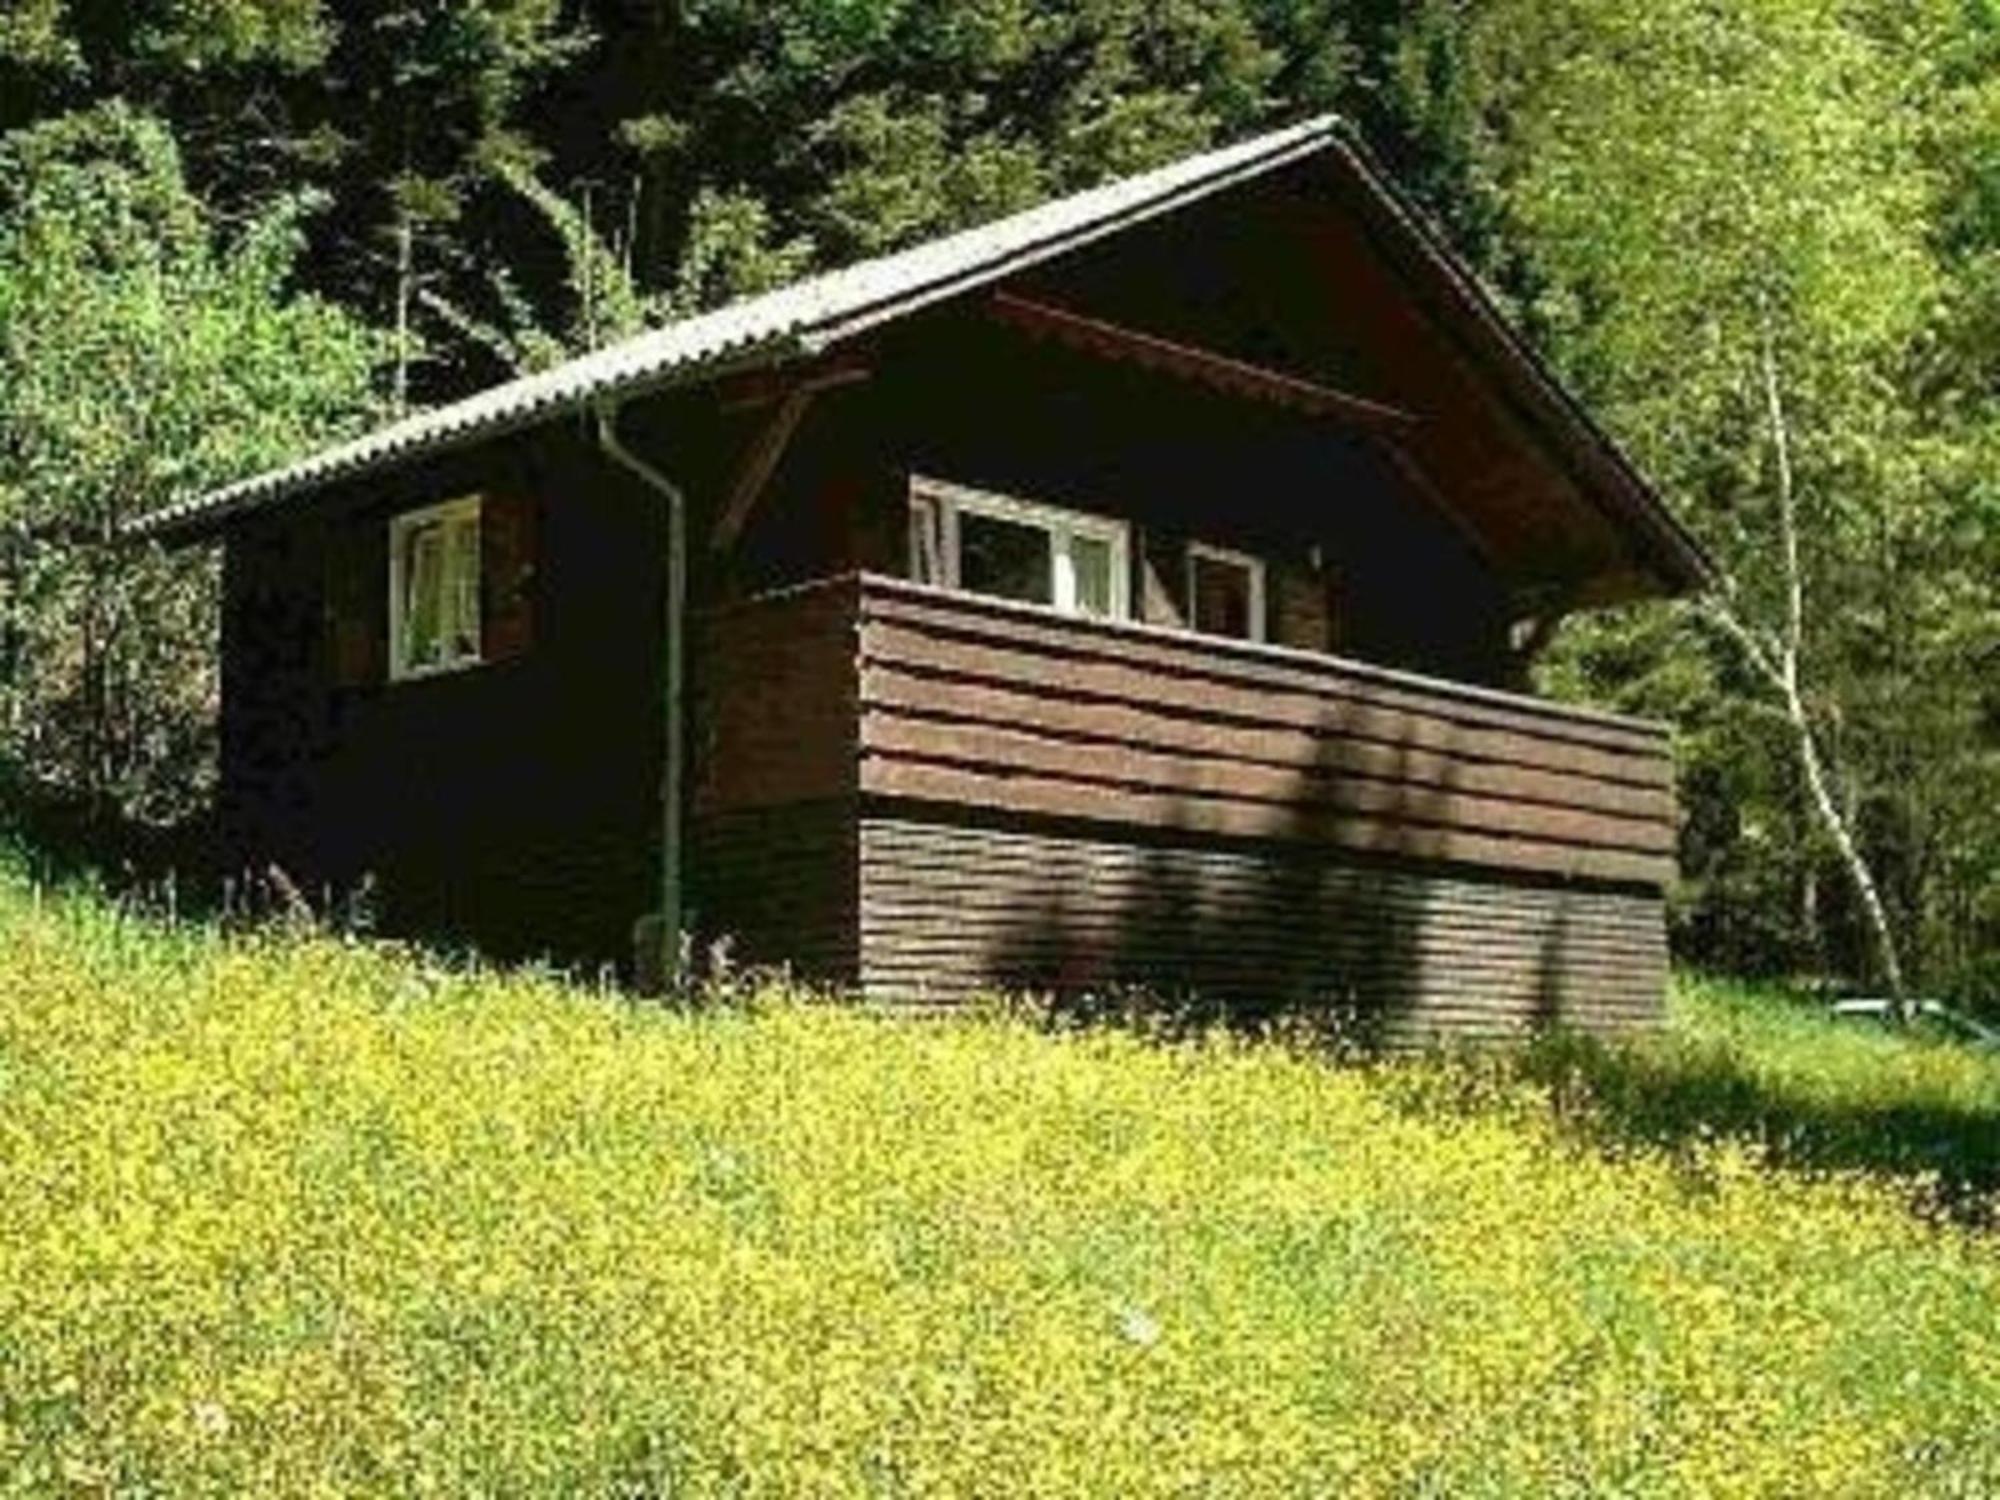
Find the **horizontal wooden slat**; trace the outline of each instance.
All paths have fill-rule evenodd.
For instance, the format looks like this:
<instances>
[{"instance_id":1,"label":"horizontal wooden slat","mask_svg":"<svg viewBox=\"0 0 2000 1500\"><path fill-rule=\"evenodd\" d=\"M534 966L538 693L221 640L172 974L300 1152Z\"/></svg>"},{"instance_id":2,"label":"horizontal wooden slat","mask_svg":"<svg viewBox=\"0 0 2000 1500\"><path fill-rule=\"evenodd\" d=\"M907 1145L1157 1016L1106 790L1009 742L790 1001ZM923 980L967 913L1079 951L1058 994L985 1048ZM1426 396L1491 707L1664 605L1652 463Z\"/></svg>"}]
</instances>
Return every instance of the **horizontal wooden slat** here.
<instances>
[{"instance_id":1,"label":"horizontal wooden slat","mask_svg":"<svg viewBox=\"0 0 2000 1500\"><path fill-rule=\"evenodd\" d=\"M1538 945L1512 947L1476 936L1437 931L1420 938L1375 929L1362 913L1349 913L1344 922L1316 928L1308 942L1289 929L1262 930L1257 925L1269 909L1238 909L1225 914L1197 911L1180 914L1176 920L1136 913L1084 912L1066 908L1025 916L986 907L963 909L956 923L881 911L871 898L860 920L864 941L885 937L903 948L963 943L965 932L975 924L986 933L1003 934L1025 949L1044 944L1098 943L1136 958L1156 944L1172 949L1185 925L1195 924L1219 930L1227 923L1239 928L1229 945L1236 956L1253 954L1282 966L1301 951L1339 955L1352 966L1403 965L1413 962L1451 962L1469 971L1539 972L1553 952L1561 951L1566 969L1611 974L1656 973L1665 954L1664 946L1605 947L1565 934Z\"/></svg>"},{"instance_id":2,"label":"horizontal wooden slat","mask_svg":"<svg viewBox=\"0 0 2000 1500\"><path fill-rule=\"evenodd\" d=\"M690 893L698 939L704 943L728 938L739 963L789 966L808 979L846 984L858 979L858 821L852 800L837 800L696 817L690 826Z\"/></svg>"},{"instance_id":3,"label":"horizontal wooden slat","mask_svg":"<svg viewBox=\"0 0 2000 1500\"><path fill-rule=\"evenodd\" d=\"M1515 902L1482 899L1477 891L1455 887L1443 894L1409 890L1375 869L1353 870L1353 881L1296 878L1324 862L1302 855L1277 869L1246 873L1228 869L1194 875L1162 865L1140 865L1128 873L1101 867L1059 867L1068 881L1066 898L1077 902L1091 901L1100 890L1118 891L1135 882L1165 901L1187 899L1190 891L1199 891L1205 899L1268 899L1275 890L1332 903L1366 898L1403 912L1413 920L1448 915L1463 923L1516 922L1520 906ZM1005 858L983 863L972 880L959 882L949 862L932 869L911 868L901 852L892 860L864 852L862 866L885 898L904 893L916 901L930 896L972 899L993 891L1001 901L1042 888L1053 874L1049 866ZM1630 905L1620 894L1617 906L1563 907L1549 915L1570 930L1617 932L1631 927Z\"/></svg>"},{"instance_id":4,"label":"horizontal wooden slat","mask_svg":"<svg viewBox=\"0 0 2000 1500\"><path fill-rule=\"evenodd\" d=\"M1463 724L1504 728L1646 757L1657 752L1667 740L1664 726L1372 667L1338 658L1148 628L1060 618L1046 611L970 595L955 595L871 575L862 578L863 627L880 623L986 641L1005 640L1024 647L1074 657L1119 662L1169 676L1184 675L1217 682L1235 681L1277 692L1339 696L1380 706L1437 714Z\"/></svg>"},{"instance_id":5,"label":"horizontal wooden slat","mask_svg":"<svg viewBox=\"0 0 2000 1500\"><path fill-rule=\"evenodd\" d=\"M1153 698L1143 703L1054 691L1047 681L996 683L960 676L941 676L878 660L863 668L861 694L864 708L918 713L975 725L1016 726L1084 740L1107 740L1147 749L1301 770L1345 773L1667 821L1674 817L1675 802L1656 763L1647 782L1607 779L1478 756L1458 750L1426 749L1408 738L1368 737L1365 724L1326 729L1317 724L1234 719L1221 715L1212 701L1185 708Z\"/></svg>"},{"instance_id":6,"label":"horizontal wooden slat","mask_svg":"<svg viewBox=\"0 0 2000 1500\"><path fill-rule=\"evenodd\" d=\"M941 681L1034 688L1046 694L1100 703L1147 707L1159 712L1223 719L1250 726L1288 728L1545 771L1564 772L1655 790L1670 785L1670 767L1662 751L1615 750L1503 726L1464 722L1419 707L1340 696L1337 681L1316 692L1224 678L1210 679L1161 673L1116 660L1048 654L1008 637L982 641L917 630L899 622L870 623L862 634L863 664L895 666ZM863 698L872 700L881 686L873 674L864 674Z\"/></svg>"},{"instance_id":7,"label":"horizontal wooden slat","mask_svg":"<svg viewBox=\"0 0 2000 1500\"><path fill-rule=\"evenodd\" d=\"M1660 820L1624 817L1548 804L1459 792L1436 786L1314 771L1299 772L1260 764L1161 753L1113 742L1060 739L1034 732L989 725L975 727L878 712L864 718L861 743L863 757L908 758L984 772L1022 774L1170 796L1184 795L1283 809L1327 809L1359 814L1375 820L1472 829L1606 849L1665 854L1675 848L1674 830Z\"/></svg>"},{"instance_id":8,"label":"horizontal wooden slat","mask_svg":"<svg viewBox=\"0 0 2000 1500\"><path fill-rule=\"evenodd\" d=\"M862 983L871 996L948 1002L1003 988L1074 992L1137 984L1169 994L1192 992L1259 1003L1356 1004L1391 1036L1502 1033L1553 1019L1595 1028L1624 1029L1658 1017L1666 964L1662 908L1658 896L1353 865L1338 851L1133 846L1113 838L865 815L860 832Z\"/></svg>"},{"instance_id":9,"label":"horizontal wooden slat","mask_svg":"<svg viewBox=\"0 0 2000 1500\"><path fill-rule=\"evenodd\" d=\"M856 697L855 636L856 584L846 582L784 594L714 614L699 622L691 697L693 770L690 801L697 816L818 801L852 794L859 715Z\"/></svg>"},{"instance_id":10,"label":"horizontal wooden slat","mask_svg":"<svg viewBox=\"0 0 2000 1500\"><path fill-rule=\"evenodd\" d=\"M1462 864L1482 864L1567 877L1659 886L1672 876L1672 861L1663 855L1607 850L1366 817L1315 806L1286 807L1086 785L1069 779L1003 774L870 755L862 760L859 784L863 794L1051 817L1093 819L1214 836L1265 840L1323 842L1350 849Z\"/></svg>"},{"instance_id":11,"label":"horizontal wooden slat","mask_svg":"<svg viewBox=\"0 0 2000 1500\"><path fill-rule=\"evenodd\" d=\"M1017 841L993 836L982 845L979 879L985 880L1002 871L1024 872L1031 880L1044 881L1059 871L1072 891L1133 875L1155 890L1192 879L1213 890L1233 881L1243 888L1266 892L1275 884L1309 889L1336 900L1359 889L1375 899L1413 901L1423 908L1465 907L1476 910L1514 911L1520 906L1519 882L1471 873L1455 876L1409 870L1386 862L1272 859L1270 851L1123 839L1109 833L1085 841L1037 831ZM886 881L905 874L927 885L949 880L952 855L964 833L956 818L925 822L894 820L898 832L894 858L878 858L875 846L863 843L863 867ZM1634 909L1626 894L1571 885L1554 892L1565 920L1608 919ZM935 855L935 867L911 861L909 849Z\"/></svg>"},{"instance_id":12,"label":"horizontal wooden slat","mask_svg":"<svg viewBox=\"0 0 2000 1500\"><path fill-rule=\"evenodd\" d=\"M891 935L908 944L960 942L973 925L988 933L1004 933L1024 944L1083 941L1123 944L1136 956L1163 942L1171 950L1181 928L1192 925L1219 931L1235 929L1228 946L1235 953L1275 950L1342 954L1401 963L1413 957L1451 958L1468 969L1532 970L1560 951L1566 965L1612 972L1656 969L1665 952L1664 946L1596 947L1567 933L1553 934L1540 944L1507 945L1469 934L1455 934L1446 923L1421 934L1382 928L1365 909L1349 910L1335 919L1314 922L1310 935L1261 925L1272 911L1295 909L1292 904L1275 900L1259 907L1237 907L1224 912L1195 909L1170 916L1136 910L1083 911L1057 906L1029 912L992 907L960 907L954 919L882 911L871 893L865 902L861 922L864 933Z\"/></svg>"}]
</instances>

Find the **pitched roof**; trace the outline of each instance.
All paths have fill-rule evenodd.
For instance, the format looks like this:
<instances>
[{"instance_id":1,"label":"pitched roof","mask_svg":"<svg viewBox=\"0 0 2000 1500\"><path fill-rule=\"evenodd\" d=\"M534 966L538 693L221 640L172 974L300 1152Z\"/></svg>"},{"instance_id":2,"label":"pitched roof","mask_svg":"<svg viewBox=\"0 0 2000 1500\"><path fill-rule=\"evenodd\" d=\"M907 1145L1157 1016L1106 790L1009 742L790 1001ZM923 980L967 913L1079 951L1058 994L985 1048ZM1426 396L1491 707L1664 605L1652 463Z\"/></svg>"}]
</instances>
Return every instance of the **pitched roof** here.
<instances>
[{"instance_id":1,"label":"pitched roof","mask_svg":"<svg viewBox=\"0 0 2000 1500\"><path fill-rule=\"evenodd\" d=\"M325 485L631 394L700 380L730 370L811 356L847 336L1200 199L1319 151L1340 132L1338 120L1325 116L1035 207L988 224L827 273L644 333L533 375L508 381L451 404L421 413L295 463L209 492L185 497L134 522L133 533L164 538Z\"/></svg>"},{"instance_id":2,"label":"pitched roof","mask_svg":"<svg viewBox=\"0 0 2000 1500\"><path fill-rule=\"evenodd\" d=\"M1526 344L1420 211L1375 164L1343 121L1323 116L1047 203L987 224L833 271L641 334L537 374L515 379L271 471L169 504L131 524L133 535L175 542L212 532L232 518L310 491L625 397L814 356L846 338L1310 158L1325 155L1342 167L1428 279L1433 293L1453 306L1511 392L1540 416L1545 430L1590 491L1637 534L1664 578L1683 587L1703 587L1713 572L1704 553L1620 450Z\"/></svg>"}]
</instances>

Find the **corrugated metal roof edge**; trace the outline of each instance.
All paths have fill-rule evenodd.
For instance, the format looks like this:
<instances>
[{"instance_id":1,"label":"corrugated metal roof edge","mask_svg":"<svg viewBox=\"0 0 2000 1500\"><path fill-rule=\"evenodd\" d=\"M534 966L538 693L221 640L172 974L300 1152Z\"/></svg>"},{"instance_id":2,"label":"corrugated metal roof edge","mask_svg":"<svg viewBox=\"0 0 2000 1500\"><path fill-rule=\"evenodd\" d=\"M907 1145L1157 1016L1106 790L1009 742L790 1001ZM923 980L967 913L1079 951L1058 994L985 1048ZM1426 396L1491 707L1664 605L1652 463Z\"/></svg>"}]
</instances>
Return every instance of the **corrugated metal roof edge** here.
<instances>
[{"instance_id":1,"label":"corrugated metal roof edge","mask_svg":"<svg viewBox=\"0 0 2000 1500\"><path fill-rule=\"evenodd\" d=\"M1327 115L1100 186L940 239L838 269L653 330L531 376L504 383L276 469L175 501L134 521L124 530L136 540L193 541L243 514L401 463L413 461L610 401L810 356L865 330L1325 150L1349 133L1340 118ZM893 272L900 261L914 272L907 285L788 325L775 322L760 335L751 319L757 310L807 302L814 290L867 284ZM732 318L747 323L743 338L675 354L673 344ZM1040 218L1050 222L1048 233L1010 246L1006 240ZM1105 204L1101 212L1074 217L1095 198ZM918 271L926 259L943 262L935 272ZM997 242L983 254L972 249L982 240Z\"/></svg>"}]
</instances>

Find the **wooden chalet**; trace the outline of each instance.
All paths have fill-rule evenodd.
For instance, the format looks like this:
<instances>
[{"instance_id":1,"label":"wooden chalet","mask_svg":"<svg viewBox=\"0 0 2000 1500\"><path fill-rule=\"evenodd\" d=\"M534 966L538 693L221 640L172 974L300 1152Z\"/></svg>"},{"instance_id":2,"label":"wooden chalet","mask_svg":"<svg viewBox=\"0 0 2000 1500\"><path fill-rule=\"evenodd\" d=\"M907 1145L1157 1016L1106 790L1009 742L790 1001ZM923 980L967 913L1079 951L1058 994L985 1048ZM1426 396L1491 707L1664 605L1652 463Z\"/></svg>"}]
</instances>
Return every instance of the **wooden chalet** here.
<instances>
[{"instance_id":1,"label":"wooden chalet","mask_svg":"<svg viewBox=\"0 0 2000 1500\"><path fill-rule=\"evenodd\" d=\"M657 330L147 518L140 531L170 546L218 540L225 551L221 819L231 858L322 890L371 883L384 926L509 952L624 961L672 930L873 998L947 1002L995 988L1073 994L1130 986L1227 1000L1359 1010L1390 1034L1644 1023L1660 1009L1677 822L1665 729L1526 695L1528 662L1566 612L1700 587L1700 551L1341 125L1316 120Z\"/></svg>"}]
</instances>

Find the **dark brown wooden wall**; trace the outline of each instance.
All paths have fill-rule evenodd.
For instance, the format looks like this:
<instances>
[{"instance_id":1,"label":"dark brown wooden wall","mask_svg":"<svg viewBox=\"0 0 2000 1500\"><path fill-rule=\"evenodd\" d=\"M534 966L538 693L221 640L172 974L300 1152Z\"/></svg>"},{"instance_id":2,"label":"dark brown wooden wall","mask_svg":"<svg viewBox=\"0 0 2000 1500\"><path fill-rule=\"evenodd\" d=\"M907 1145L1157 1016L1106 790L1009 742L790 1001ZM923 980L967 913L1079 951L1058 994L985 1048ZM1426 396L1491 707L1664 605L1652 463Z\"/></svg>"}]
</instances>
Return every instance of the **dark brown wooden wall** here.
<instances>
[{"instance_id":1,"label":"dark brown wooden wall","mask_svg":"<svg viewBox=\"0 0 2000 1500\"><path fill-rule=\"evenodd\" d=\"M852 574L699 610L690 622L687 914L690 928L704 953L720 949L742 964L790 970L813 981L850 986L859 980L858 578Z\"/></svg>"},{"instance_id":2,"label":"dark brown wooden wall","mask_svg":"<svg viewBox=\"0 0 2000 1500\"><path fill-rule=\"evenodd\" d=\"M705 929L737 934L749 958L791 962L884 999L955 1000L991 988L1196 990L1248 1003L1357 1006L1389 1034L1510 1028L1541 1020L1614 1028L1657 1016L1667 973L1662 890L1671 873L1675 815L1666 740L1659 727L1295 653L1082 621L861 576L739 605L704 621L709 678L695 799Z\"/></svg>"},{"instance_id":3,"label":"dark brown wooden wall","mask_svg":"<svg viewBox=\"0 0 2000 1500\"><path fill-rule=\"evenodd\" d=\"M858 976L856 747L859 727L855 660L858 584L851 575L707 612L695 622L690 704L691 736L689 893L693 928L705 942L724 941L734 959L761 966L788 966L816 980L850 985Z\"/></svg>"},{"instance_id":4,"label":"dark brown wooden wall","mask_svg":"<svg viewBox=\"0 0 2000 1500\"><path fill-rule=\"evenodd\" d=\"M1501 581L1433 502L1413 492L1397 463L1374 439L1323 419L1277 409L1031 340L972 311L959 310L901 328L870 351L870 379L822 396L811 407L772 477L730 566L741 593L751 595L856 568L907 577L907 494L912 473L1121 519L1133 526L1134 613L1147 624L1183 623L1186 544L1195 539L1257 555L1267 562L1271 637L1305 649L1331 649L1408 669L1497 684L1510 678L1507 602Z\"/></svg>"},{"instance_id":5,"label":"dark brown wooden wall","mask_svg":"<svg viewBox=\"0 0 2000 1500\"><path fill-rule=\"evenodd\" d=\"M1451 311L1422 301L1394 235L1385 235L1382 210L1316 163L1304 163L1244 191L1117 236L1024 273L1010 289L1033 300L1070 308L1314 379L1410 411L1420 418L1404 445L1442 501L1477 534L1488 563L1521 591L1549 590L1575 604L1657 591L1633 557L1630 533L1564 467L1526 409L1496 395L1490 370Z\"/></svg>"},{"instance_id":6,"label":"dark brown wooden wall","mask_svg":"<svg viewBox=\"0 0 2000 1500\"><path fill-rule=\"evenodd\" d=\"M691 826L688 877L690 927L702 944L704 965L723 957L735 964L786 970L809 981L848 988L859 981L859 820L853 799L835 799L778 806L751 807L696 817Z\"/></svg>"},{"instance_id":7,"label":"dark brown wooden wall","mask_svg":"<svg viewBox=\"0 0 2000 1500\"><path fill-rule=\"evenodd\" d=\"M858 835L862 905L859 968L865 993L886 1002L952 1004L993 990L1071 996L1138 987L1167 999L1196 998L1261 1011L1352 1014L1363 1030L1389 1042L1413 1042L1440 1035L1496 1035L1554 1023L1603 1032L1642 1026L1658 1019L1667 960L1661 896L1644 890L1609 890L1367 860L1332 849L1289 849L1108 834L1100 829L882 813L864 816Z\"/></svg>"},{"instance_id":8,"label":"dark brown wooden wall","mask_svg":"<svg viewBox=\"0 0 2000 1500\"><path fill-rule=\"evenodd\" d=\"M657 903L662 531L657 500L624 480L576 436L564 430L489 448L367 492L234 528L226 546L221 810L232 859L253 871L275 861L315 899L370 882L380 922L388 931L470 941L498 954L625 962L634 921ZM532 612L510 615L509 659L416 681L386 682L380 640L387 588L384 538L391 513L478 489L533 497L533 565L520 564L514 586L532 595ZM355 606L376 612L360 626L356 648Z\"/></svg>"},{"instance_id":9,"label":"dark brown wooden wall","mask_svg":"<svg viewBox=\"0 0 2000 1500\"><path fill-rule=\"evenodd\" d=\"M695 818L746 809L852 797L856 790L856 751L859 729L856 664L859 582L852 574L707 612L694 621L690 705L692 748L689 803Z\"/></svg>"}]
</instances>

